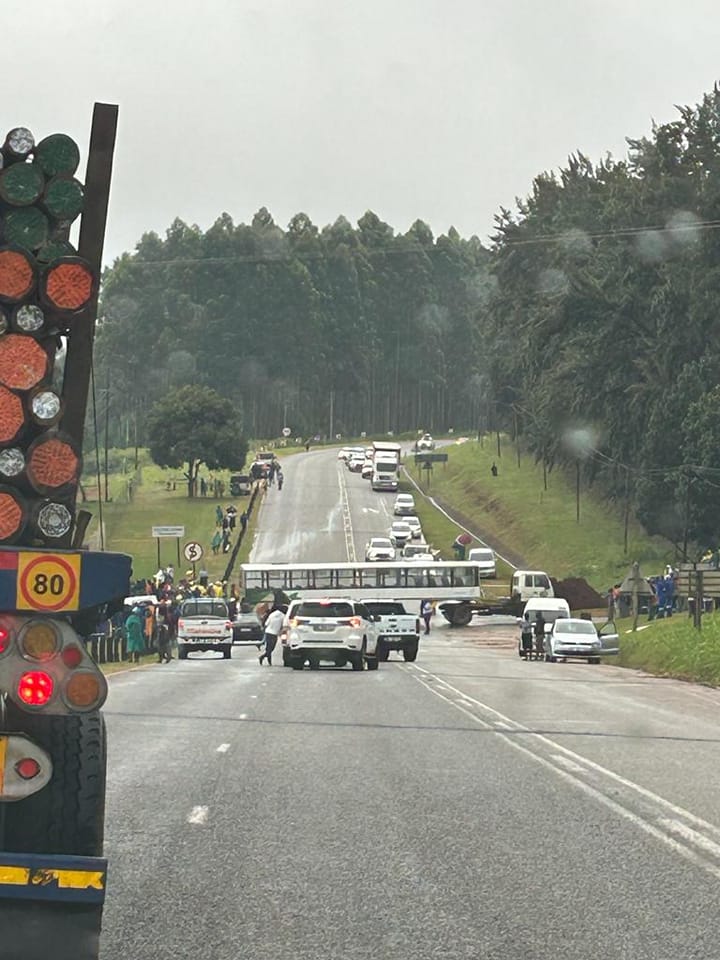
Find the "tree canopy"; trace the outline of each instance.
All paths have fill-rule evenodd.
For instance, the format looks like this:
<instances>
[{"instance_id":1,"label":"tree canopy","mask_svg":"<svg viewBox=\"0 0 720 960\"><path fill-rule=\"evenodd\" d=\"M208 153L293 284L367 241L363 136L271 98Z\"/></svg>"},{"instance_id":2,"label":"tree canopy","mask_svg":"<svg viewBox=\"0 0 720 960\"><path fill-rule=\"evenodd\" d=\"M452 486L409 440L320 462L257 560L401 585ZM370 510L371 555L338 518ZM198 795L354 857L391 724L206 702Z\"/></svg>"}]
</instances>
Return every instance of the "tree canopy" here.
<instances>
[{"instance_id":1,"label":"tree canopy","mask_svg":"<svg viewBox=\"0 0 720 960\"><path fill-rule=\"evenodd\" d=\"M546 467L580 463L584 479L633 508L651 532L708 543L720 539L720 512L715 505L720 481L719 353L715 344L720 283L720 91L716 87L695 106L678 108L677 120L653 127L650 136L628 140L628 157L593 160L577 151L560 170L540 173L514 210L499 209L493 240L462 239L454 229L437 238L421 219L400 234L370 210L353 226L344 216L321 228L300 212L282 229L264 207L245 226L223 213L207 232L176 219L163 238L149 232L105 274L97 354L99 368L109 367L114 392L124 399L118 428L183 382L214 388L232 408L241 431L252 437L274 437L287 423L297 435L417 430L512 430Z\"/></svg>"},{"instance_id":2,"label":"tree canopy","mask_svg":"<svg viewBox=\"0 0 720 960\"><path fill-rule=\"evenodd\" d=\"M194 496L199 468L203 463L211 470L226 468L240 470L244 465L248 448L247 442L240 436L228 402L213 390L207 387L186 385L170 391L152 406L147 416L147 434L151 458L160 466L175 468L185 467L189 496Z\"/></svg>"}]
</instances>

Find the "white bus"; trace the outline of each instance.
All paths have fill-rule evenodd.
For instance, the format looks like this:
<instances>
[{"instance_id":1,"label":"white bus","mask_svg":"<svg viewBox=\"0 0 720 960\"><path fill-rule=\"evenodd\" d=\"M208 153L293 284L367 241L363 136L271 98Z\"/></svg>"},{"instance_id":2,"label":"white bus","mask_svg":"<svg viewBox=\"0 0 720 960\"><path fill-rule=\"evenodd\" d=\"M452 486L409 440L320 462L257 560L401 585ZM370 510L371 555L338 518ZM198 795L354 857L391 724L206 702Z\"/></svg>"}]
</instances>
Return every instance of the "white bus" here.
<instances>
[{"instance_id":1,"label":"white bus","mask_svg":"<svg viewBox=\"0 0 720 960\"><path fill-rule=\"evenodd\" d=\"M249 602L257 602L276 591L281 591L289 597L342 597L354 599L386 597L401 600L452 600L472 602L483 598L481 583L481 564L468 561L436 561L429 563L406 561L382 562L250 563L241 564L242 591Z\"/></svg>"}]
</instances>

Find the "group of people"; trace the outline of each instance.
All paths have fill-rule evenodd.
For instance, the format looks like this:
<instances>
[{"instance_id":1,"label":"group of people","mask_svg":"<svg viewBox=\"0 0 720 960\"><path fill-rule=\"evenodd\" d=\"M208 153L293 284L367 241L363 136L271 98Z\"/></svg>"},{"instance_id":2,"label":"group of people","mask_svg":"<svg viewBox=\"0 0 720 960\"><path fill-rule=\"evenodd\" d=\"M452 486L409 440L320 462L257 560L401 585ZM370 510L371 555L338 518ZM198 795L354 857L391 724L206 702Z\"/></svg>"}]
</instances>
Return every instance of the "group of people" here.
<instances>
[{"instance_id":1,"label":"group of people","mask_svg":"<svg viewBox=\"0 0 720 960\"><path fill-rule=\"evenodd\" d=\"M542 612L538 611L533 622L530 618L530 613L526 612L519 622L521 634L521 649L523 660L540 660L544 658L544 643L546 622Z\"/></svg>"},{"instance_id":2,"label":"group of people","mask_svg":"<svg viewBox=\"0 0 720 960\"><path fill-rule=\"evenodd\" d=\"M238 518L237 508L233 505L227 506L224 513L220 505L217 504L215 514L215 531L211 540L211 550L214 555L218 555L219 552L226 553L230 551L232 532L236 529ZM239 519L242 534L244 534L248 521L248 514L244 510Z\"/></svg>"},{"instance_id":3,"label":"group of people","mask_svg":"<svg viewBox=\"0 0 720 960\"><path fill-rule=\"evenodd\" d=\"M210 477L209 480L201 476L199 485L200 489L200 494L202 497L213 496L216 498L222 498L225 494L225 482L219 479Z\"/></svg>"}]
</instances>

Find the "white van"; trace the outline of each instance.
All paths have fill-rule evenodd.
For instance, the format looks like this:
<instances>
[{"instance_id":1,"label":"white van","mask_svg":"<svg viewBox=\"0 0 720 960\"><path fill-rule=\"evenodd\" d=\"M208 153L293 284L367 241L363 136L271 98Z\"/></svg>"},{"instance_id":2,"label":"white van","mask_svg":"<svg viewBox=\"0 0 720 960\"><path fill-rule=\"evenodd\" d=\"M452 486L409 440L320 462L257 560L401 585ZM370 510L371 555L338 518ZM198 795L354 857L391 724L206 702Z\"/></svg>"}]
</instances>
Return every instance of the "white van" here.
<instances>
[{"instance_id":1,"label":"white van","mask_svg":"<svg viewBox=\"0 0 720 960\"><path fill-rule=\"evenodd\" d=\"M544 571L530 570L516 570L512 577L510 591L513 598L525 601L533 597L554 597L554 591L549 576Z\"/></svg>"},{"instance_id":2,"label":"white van","mask_svg":"<svg viewBox=\"0 0 720 960\"><path fill-rule=\"evenodd\" d=\"M474 548L470 550L467 556L467 560L475 562L479 564L479 577L496 578L496 560L494 551L490 548L486 547Z\"/></svg>"},{"instance_id":3,"label":"white van","mask_svg":"<svg viewBox=\"0 0 720 960\"><path fill-rule=\"evenodd\" d=\"M571 614L568 602L566 600L552 597L534 597L527 600L523 610L523 619L527 613L531 622L534 622L538 613L541 612L545 621L545 632L548 633L552 630L553 623L558 619L569 619Z\"/></svg>"}]
</instances>

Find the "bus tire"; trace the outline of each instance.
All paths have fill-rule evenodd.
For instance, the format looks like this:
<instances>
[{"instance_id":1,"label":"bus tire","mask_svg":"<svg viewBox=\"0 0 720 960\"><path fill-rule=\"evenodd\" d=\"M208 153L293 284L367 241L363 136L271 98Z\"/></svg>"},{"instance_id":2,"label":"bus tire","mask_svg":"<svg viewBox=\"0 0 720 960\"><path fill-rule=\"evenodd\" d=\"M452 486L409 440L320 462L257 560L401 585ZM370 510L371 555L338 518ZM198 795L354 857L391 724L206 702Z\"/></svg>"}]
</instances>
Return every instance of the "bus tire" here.
<instances>
[{"instance_id":1,"label":"bus tire","mask_svg":"<svg viewBox=\"0 0 720 960\"><path fill-rule=\"evenodd\" d=\"M452 612L452 618L451 622L453 626L466 626L470 624L473 614L472 608L467 604L458 604Z\"/></svg>"},{"instance_id":2,"label":"bus tire","mask_svg":"<svg viewBox=\"0 0 720 960\"><path fill-rule=\"evenodd\" d=\"M24 733L48 753L53 763L52 780L39 792L23 800L6 804L4 850L17 853L102 857L104 834L106 771L106 734L104 718L99 711L81 715L57 716L42 716L27 714L8 704L8 727Z\"/></svg>"}]
</instances>

